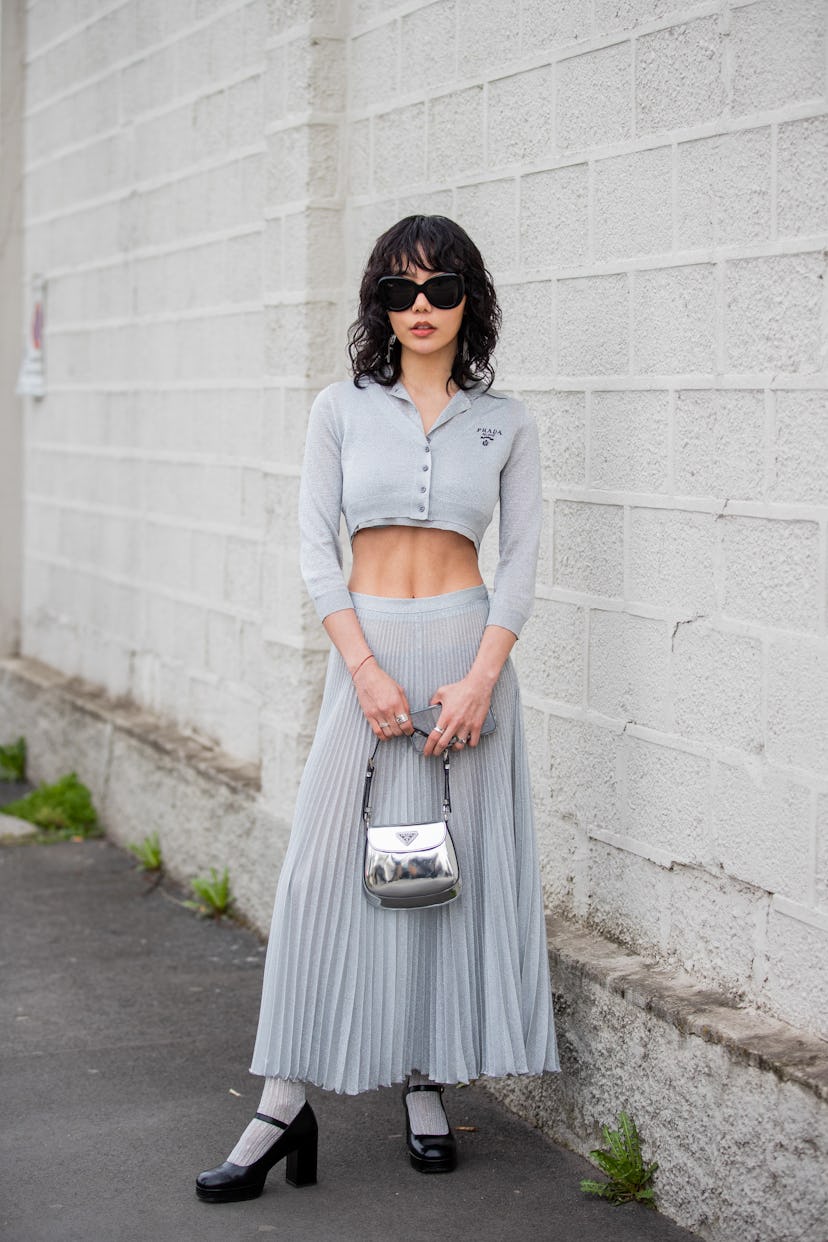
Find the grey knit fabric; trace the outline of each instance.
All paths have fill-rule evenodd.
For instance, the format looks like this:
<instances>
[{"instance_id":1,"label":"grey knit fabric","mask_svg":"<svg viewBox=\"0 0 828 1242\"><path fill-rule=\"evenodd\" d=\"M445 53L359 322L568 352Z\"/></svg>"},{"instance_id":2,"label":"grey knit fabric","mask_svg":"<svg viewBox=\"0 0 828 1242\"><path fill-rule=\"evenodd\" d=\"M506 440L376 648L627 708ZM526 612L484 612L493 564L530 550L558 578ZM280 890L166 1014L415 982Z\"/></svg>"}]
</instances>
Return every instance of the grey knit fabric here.
<instances>
[{"instance_id":1,"label":"grey knit fabric","mask_svg":"<svg viewBox=\"0 0 828 1242\"><path fill-rule=\"evenodd\" d=\"M300 490L299 513L302 573L320 618L352 605L343 576L339 530L342 511L350 539L360 529L371 526L406 525L453 530L469 538L477 549L499 501L499 554L488 621L519 634L532 609L542 514L540 453L536 423L521 401L477 386L454 394L427 436L414 403L401 381L388 390L372 380L358 390L350 380L328 386L315 398L310 413Z\"/></svg>"},{"instance_id":2,"label":"grey knit fabric","mask_svg":"<svg viewBox=\"0 0 828 1242\"><path fill-rule=\"evenodd\" d=\"M346 666L335 649L331 651L318 726L299 788L292 833L279 879L266 960L260 1017L251 1072L299 1080L349 1094L403 1081L412 1068L442 1083L465 1082L484 1074L499 1076L559 1069L548 968L546 935L519 690L511 660L504 665L491 700L498 727L477 746L451 755L452 831L461 865L462 893L453 903L431 909L391 911L369 905L361 889L364 831L359 812L366 761L375 739L362 713ZM488 591L482 586L426 598L388 599L355 593L349 596L369 644L383 668L405 688L412 710L425 706L438 685L460 679L470 668L489 615ZM440 814L442 763L419 755L406 737L383 742L377 755L372 797L373 822L410 822Z\"/></svg>"}]
</instances>

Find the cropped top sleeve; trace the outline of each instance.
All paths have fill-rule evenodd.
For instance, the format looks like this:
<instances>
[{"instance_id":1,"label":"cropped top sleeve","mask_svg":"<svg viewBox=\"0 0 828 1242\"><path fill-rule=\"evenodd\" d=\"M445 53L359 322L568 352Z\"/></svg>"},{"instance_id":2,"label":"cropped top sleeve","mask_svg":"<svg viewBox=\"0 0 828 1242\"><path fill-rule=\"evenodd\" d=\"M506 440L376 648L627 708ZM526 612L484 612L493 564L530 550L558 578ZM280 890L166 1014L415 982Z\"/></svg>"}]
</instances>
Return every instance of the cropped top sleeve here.
<instances>
[{"instance_id":1,"label":"cropped top sleeve","mask_svg":"<svg viewBox=\"0 0 828 1242\"><path fill-rule=\"evenodd\" d=\"M300 569L320 619L335 611L353 607L342 570L342 552L339 538L340 514L344 514L349 539L366 526L404 525L453 530L470 539L477 549L499 503L499 553L487 622L519 632L532 611L542 512L540 456L536 423L522 402L481 386L454 395L426 435L419 414L401 381L388 388L372 382L359 389L349 380L325 387L316 397L310 410L299 496Z\"/></svg>"}]
</instances>

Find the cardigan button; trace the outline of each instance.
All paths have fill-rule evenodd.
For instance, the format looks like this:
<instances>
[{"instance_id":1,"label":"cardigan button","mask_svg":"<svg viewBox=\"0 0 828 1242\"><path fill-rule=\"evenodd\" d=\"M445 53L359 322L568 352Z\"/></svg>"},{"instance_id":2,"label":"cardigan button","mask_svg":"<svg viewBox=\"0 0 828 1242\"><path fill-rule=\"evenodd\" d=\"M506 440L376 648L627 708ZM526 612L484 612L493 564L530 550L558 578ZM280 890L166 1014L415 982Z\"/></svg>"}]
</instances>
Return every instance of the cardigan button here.
<instances>
[{"instance_id":1,"label":"cardigan button","mask_svg":"<svg viewBox=\"0 0 828 1242\"><path fill-rule=\"evenodd\" d=\"M423 513L424 511L425 513L425 506L423 505L419 505L419 512Z\"/></svg>"}]
</instances>

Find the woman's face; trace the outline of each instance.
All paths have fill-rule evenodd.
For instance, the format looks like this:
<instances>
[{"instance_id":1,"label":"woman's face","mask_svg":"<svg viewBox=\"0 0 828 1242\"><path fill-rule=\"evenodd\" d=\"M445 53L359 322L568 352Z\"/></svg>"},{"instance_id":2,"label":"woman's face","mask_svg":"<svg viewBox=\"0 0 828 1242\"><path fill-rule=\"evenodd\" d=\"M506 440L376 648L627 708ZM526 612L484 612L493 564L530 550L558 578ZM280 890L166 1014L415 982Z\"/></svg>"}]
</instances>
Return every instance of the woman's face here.
<instances>
[{"instance_id":1,"label":"woman's face","mask_svg":"<svg viewBox=\"0 0 828 1242\"><path fill-rule=\"evenodd\" d=\"M403 348L424 356L451 348L453 358L466 304L466 297L455 307L445 310L433 307L429 302L424 290L419 290L413 304L407 311L387 311L392 330ZM420 285L438 273L410 264L396 275L406 276Z\"/></svg>"}]
</instances>

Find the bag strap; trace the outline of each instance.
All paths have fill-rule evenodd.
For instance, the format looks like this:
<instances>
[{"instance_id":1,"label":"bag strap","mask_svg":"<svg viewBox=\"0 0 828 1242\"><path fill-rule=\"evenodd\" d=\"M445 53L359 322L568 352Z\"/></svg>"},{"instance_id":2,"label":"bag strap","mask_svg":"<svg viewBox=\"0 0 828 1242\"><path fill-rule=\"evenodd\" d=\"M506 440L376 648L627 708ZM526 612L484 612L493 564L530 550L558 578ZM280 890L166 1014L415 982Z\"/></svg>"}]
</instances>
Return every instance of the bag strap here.
<instances>
[{"instance_id":1,"label":"bag strap","mask_svg":"<svg viewBox=\"0 0 828 1242\"><path fill-rule=\"evenodd\" d=\"M374 761L378 748L384 739L378 738L373 750L369 756L367 763L364 785L362 805L362 818L366 828L370 827L370 795L375 766ZM451 747L447 747L443 752L442 757L444 774L443 817L446 822L451 811L450 788L450 753Z\"/></svg>"}]
</instances>

